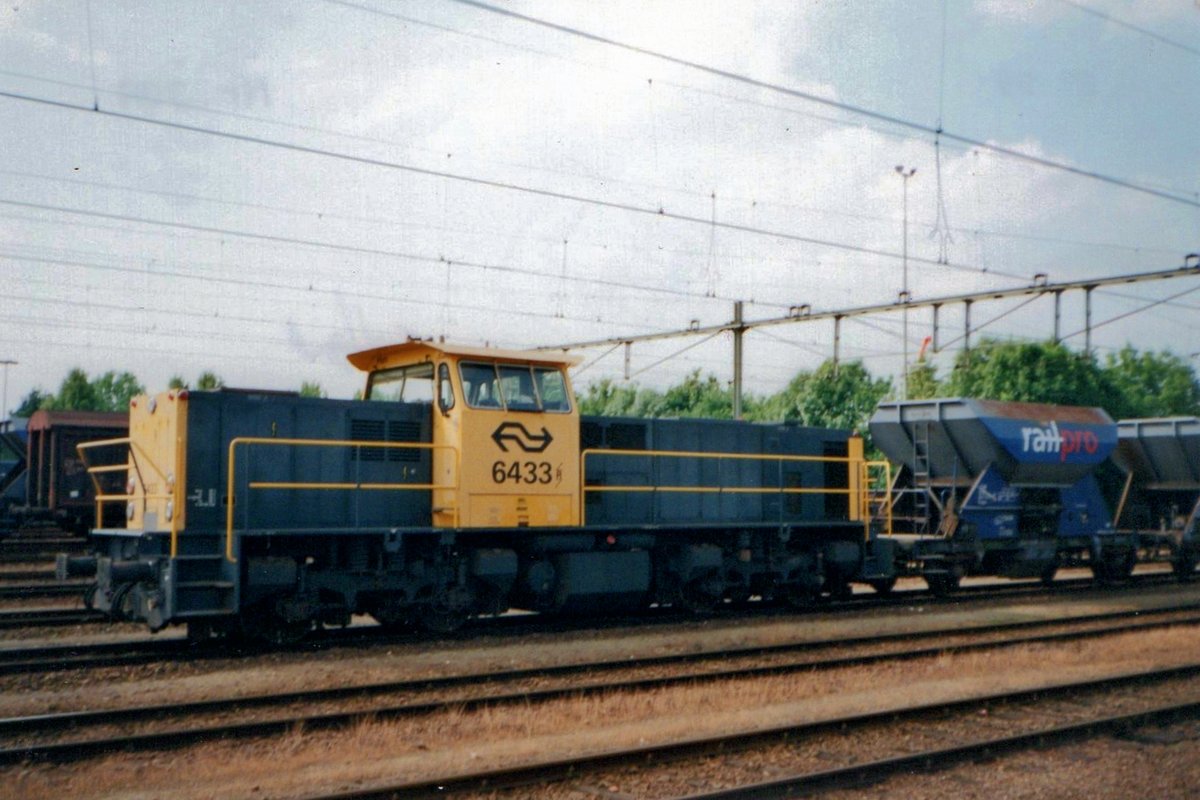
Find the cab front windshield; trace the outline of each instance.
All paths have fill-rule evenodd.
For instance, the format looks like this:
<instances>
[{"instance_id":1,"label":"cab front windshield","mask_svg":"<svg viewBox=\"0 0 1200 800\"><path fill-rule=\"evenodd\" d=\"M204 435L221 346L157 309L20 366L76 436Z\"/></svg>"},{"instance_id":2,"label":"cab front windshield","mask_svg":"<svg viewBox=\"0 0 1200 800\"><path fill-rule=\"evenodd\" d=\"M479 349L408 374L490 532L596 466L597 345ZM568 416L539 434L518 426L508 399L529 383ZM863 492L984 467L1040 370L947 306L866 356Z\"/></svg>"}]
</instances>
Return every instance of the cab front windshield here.
<instances>
[{"instance_id":1,"label":"cab front windshield","mask_svg":"<svg viewBox=\"0 0 1200 800\"><path fill-rule=\"evenodd\" d=\"M464 395L469 406L476 408L506 409L512 411L541 411L565 413L571 410L562 371L555 367L469 362L462 362L459 367Z\"/></svg>"}]
</instances>

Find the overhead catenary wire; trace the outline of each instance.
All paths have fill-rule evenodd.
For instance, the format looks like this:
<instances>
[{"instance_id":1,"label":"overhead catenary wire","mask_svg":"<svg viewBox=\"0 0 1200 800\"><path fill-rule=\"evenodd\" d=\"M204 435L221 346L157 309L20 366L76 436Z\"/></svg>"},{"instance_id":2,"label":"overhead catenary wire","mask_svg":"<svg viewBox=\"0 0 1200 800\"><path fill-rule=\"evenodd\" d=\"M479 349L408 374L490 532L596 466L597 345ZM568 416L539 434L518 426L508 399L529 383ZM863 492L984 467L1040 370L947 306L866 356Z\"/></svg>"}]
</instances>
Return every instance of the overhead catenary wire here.
<instances>
[{"instance_id":1,"label":"overhead catenary wire","mask_svg":"<svg viewBox=\"0 0 1200 800\"><path fill-rule=\"evenodd\" d=\"M449 0L463 5L597 43L607 45L746 85L833 108L865 118L930 135L939 134L939 127L929 125L812 93L661 52L583 30L579 28L524 14L477 0ZM986 150L1015 159L1105 183L1172 202L1200 208L1200 201L1112 175L1086 169L953 132L940 130L941 136L975 148Z\"/></svg>"},{"instance_id":2,"label":"overhead catenary wire","mask_svg":"<svg viewBox=\"0 0 1200 800\"><path fill-rule=\"evenodd\" d=\"M201 194L160 190L85 179L0 168L0 175L107 189L138 194L313 217L320 220L338 220L391 227L401 226L427 230L431 225L398 219L350 214L336 211L241 201ZM946 226L947 231L1004 239L1038 242L1151 254L1175 255L1187 248L1075 239L1035 234L1026 234L978 228ZM777 208L798 210L841 218L890 223L898 221L893 217L767 200L765 204ZM461 233L477 233L484 229L489 235L517 241L531 241L558 245L560 237L534 235L493 228L456 228L440 227L439 230ZM774 262L784 261L790 263L795 259L732 253L723 253L722 258ZM664 252L676 255L703 256L706 252L694 249L660 248ZM573 243L596 248L609 248L608 244L574 238ZM694 193L707 198L708 194ZM746 302L764 303L747 299ZM738 298L724 297L728 301Z\"/></svg>"},{"instance_id":3,"label":"overhead catenary wire","mask_svg":"<svg viewBox=\"0 0 1200 800\"><path fill-rule=\"evenodd\" d=\"M1176 49L1193 55L1200 56L1200 48L1195 47L1118 18L1110 14L1091 7L1075 0L1056 0L1061 4L1071 7L1083 13L1147 37Z\"/></svg>"},{"instance_id":4,"label":"overhead catenary wire","mask_svg":"<svg viewBox=\"0 0 1200 800\"><path fill-rule=\"evenodd\" d=\"M418 166L226 131L103 108L93 109L70 102L38 97L9 91L0 91L0 97L59 109L93 114L246 143L287 150L294 152L401 171L535 196L583 204L691 224L711 226L742 233L804 243L857 253L898 260L902 258L902 254L892 251L730 222L721 222L694 215L671 211L663 207L650 207L622 201L614 201L567 192ZM984 270L956 263L941 264L935 259L909 255L908 261L975 273L981 272L1023 281L1024 276ZM102 212L90 212L0 199L4 203L29 207L105 216ZM212 230L183 223L168 223L196 230ZM349 249L370 252L370 248L354 248L343 246ZM163 221L150 224L168 224Z\"/></svg>"},{"instance_id":5,"label":"overhead catenary wire","mask_svg":"<svg viewBox=\"0 0 1200 800\"><path fill-rule=\"evenodd\" d=\"M180 271L159 270L156 275L252 288L292 291L312 295L328 295L381 301L387 303L423 307L429 304L422 300L382 295L378 292L361 292L312 286L305 286L226 276L200 276ZM79 267L103 271L145 276L145 269L58 258L43 258L29 255L4 253L0 250L0 258L40 263ZM548 313L501 307L490 307L462 304L447 304L456 310L495 313L537 319L560 319L552 313ZM579 318L569 318L573 321L600 324L611 324L599 319ZM652 330L649 326L639 326Z\"/></svg>"},{"instance_id":6,"label":"overhead catenary wire","mask_svg":"<svg viewBox=\"0 0 1200 800\"><path fill-rule=\"evenodd\" d=\"M706 343L722 333L718 331L695 342L689 344L670 354L659 359L644 367L633 372L629 376L629 380L687 352Z\"/></svg>"},{"instance_id":7,"label":"overhead catenary wire","mask_svg":"<svg viewBox=\"0 0 1200 800\"><path fill-rule=\"evenodd\" d=\"M1158 299L1132 310L1112 317L1108 319L1081 329L1062 337L1065 340L1097 329L1126 318L1187 295L1200 291L1200 285L1175 293L1164 298Z\"/></svg>"},{"instance_id":8,"label":"overhead catenary wire","mask_svg":"<svg viewBox=\"0 0 1200 800\"><path fill-rule=\"evenodd\" d=\"M238 237L376 256L396 258L435 264L452 264L481 270L524 275L537 278L549 278L549 274L538 270L499 263L486 262L420 253L337 243L314 239L280 235L161 219L149 218L53 204L29 202L0 197L0 204L36 210L80 215L118 221L174 228L196 232ZM711 300L717 299L709 295L663 286L638 284L579 275L563 275L560 280L665 295ZM732 301L738 298L719 298ZM785 304L775 304L782 309Z\"/></svg>"}]
</instances>

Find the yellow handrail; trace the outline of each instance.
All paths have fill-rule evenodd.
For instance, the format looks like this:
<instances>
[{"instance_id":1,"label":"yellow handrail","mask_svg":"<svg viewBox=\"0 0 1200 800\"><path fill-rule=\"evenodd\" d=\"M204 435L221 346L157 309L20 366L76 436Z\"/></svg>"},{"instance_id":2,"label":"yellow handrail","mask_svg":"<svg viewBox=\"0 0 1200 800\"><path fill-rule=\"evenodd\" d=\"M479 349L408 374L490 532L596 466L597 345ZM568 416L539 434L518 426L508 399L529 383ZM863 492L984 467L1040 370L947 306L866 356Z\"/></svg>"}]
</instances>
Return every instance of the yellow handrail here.
<instances>
[{"instance_id":1,"label":"yellow handrail","mask_svg":"<svg viewBox=\"0 0 1200 800\"><path fill-rule=\"evenodd\" d=\"M182 488L182 482L178 480L173 483L145 452L143 448L129 437L116 438L79 443L75 448L83 462L95 489L96 515L96 526L102 524L102 510L106 502L123 501L128 502L140 497L144 505L147 500L167 500L174 504L170 519L170 556L176 557L178 541L178 519L181 501L179 494ZM122 470L133 471L142 494L103 494L97 475L118 472ZM88 466L86 451L106 447L125 446L129 448L128 459L125 464ZM168 493L147 493L141 466L143 460L164 484L170 486Z\"/></svg>"},{"instance_id":2,"label":"yellow handrail","mask_svg":"<svg viewBox=\"0 0 1200 800\"><path fill-rule=\"evenodd\" d=\"M744 461L749 460L771 463L836 463L860 466L862 478L859 482L858 509L865 509L870 504L867 495L867 465L878 465L885 462L867 462L847 456L822 456L692 451L639 450L590 448L581 451L580 458L581 495L591 492L729 494L767 494L790 495L821 494L850 496L855 492L851 487L782 487L666 486L624 485L590 486L586 485L586 459L591 455L637 457L697 458L704 459ZM870 517L865 512L862 516L865 533L869 534ZM581 524L586 524L586 503L581 503Z\"/></svg>"},{"instance_id":3,"label":"yellow handrail","mask_svg":"<svg viewBox=\"0 0 1200 800\"><path fill-rule=\"evenodd\" d=\"M452 445L421 442L393 442L350 440L295 439L260 437L236 437L229 442L227 477L226 541L225 554L229 562L236 563L233 542L235 495L236 450L239 445L257 445L331 447L356 447L430 450L450 450L454 456L454 482L448 485L438 484L335 482L305 482L247 481L247 489L360 490L426 490L459 492L461 476L461 455L458 449ZM456 502L453 510L455 528L459 521L459 508Z\"/></svg>"},{"instance_id":4,"label":"yellow handrail","mask_svg":"<svg viewBox=\"0 0 1200 800\"><path fill-rule=\"evenodd\" d=\"M882 503L883 517L885 524L881 535L891 535L893 531L893 506L888 497L891 484L891 463L885 460L883 461L867 461L861 462L860 494L861 510L860 515L866 526L869 534L869 527L875 516L872 507L874 493L871 489L871 470L879 470L882 474L882 481L884 488L884 499Z\"/></svg>"}]
</instances>

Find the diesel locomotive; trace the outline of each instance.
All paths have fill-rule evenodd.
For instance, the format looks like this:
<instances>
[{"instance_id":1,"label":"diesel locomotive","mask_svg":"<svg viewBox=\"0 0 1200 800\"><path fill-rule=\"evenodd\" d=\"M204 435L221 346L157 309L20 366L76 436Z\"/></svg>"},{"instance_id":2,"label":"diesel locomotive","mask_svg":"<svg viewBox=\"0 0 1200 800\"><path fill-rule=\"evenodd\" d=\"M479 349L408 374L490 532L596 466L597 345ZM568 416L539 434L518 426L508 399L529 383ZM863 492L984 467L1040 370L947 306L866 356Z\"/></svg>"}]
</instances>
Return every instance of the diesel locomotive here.
<instances>
[{"instance_id":1,"label":"diesel locomotive","mask_svg":"<svg viewBox=\"0 0 1200 800\"><path fill-rule=\"evenodd\" d=\"M84 444L84 455L119 452L121 466L93 466L94 475L118 473L128 482L120 491L97 494L97 506L124 508L125 524L94 529L95 556L59 558L59 575L93 575L90 604L121 618L145 621L152 630L186 622L191 634L234 633L281 641L302 635L315 625L344 625L353 614L369 614L386 626L450 630L471 616L517 608L555 612L637 609L657 602L698 609L756 596L805 604L821 593L846 593L851 580L893 581L889 541L872 536L866 496L886 465L864 461L862 438L840 430L723 421L580 418L567 372L569 357L412 341L348 356L367 377L362 401L343 401L250 392L168 392L132 401L128 436Z\"/></svg>"}]
</instances>

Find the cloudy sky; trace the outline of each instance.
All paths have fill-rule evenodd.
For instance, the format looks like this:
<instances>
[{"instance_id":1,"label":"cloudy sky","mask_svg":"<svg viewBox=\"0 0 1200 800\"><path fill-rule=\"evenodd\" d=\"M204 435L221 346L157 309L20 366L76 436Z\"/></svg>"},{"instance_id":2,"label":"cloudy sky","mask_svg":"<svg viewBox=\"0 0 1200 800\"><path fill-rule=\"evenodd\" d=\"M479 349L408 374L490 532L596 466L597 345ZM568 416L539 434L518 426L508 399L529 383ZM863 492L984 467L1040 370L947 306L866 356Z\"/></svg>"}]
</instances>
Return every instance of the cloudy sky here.
<instances>
[{"instance_id":1,"label":"cloudy sky","mask_svg":"<svg viewBox=\"0 0 1200 800\"><path fill-rule=\"evenodd\" d=\"M21 362L9 372L9 406L34 386L54 390L69 368L131 370L152 389L212 368L231 385L288 388L316 379L334 396L349 396L360 382L344 354L414 336L515 347L556 344L722 323L742 299L749 319L777 316L796 304L831 310L894 300L902 285L902 183L895 165L917 169L909 184L909 288L915 299L1028 284L1036 272L1056 281L1174 268L1200 247L1200 8L1194 0L798 0L791 2L502 2L502 6L557 28L454 1L138 2L7 1L0 12L0 356ZM1190 278L1096 294L1094 344L1101 353L1127 343L1189 355L1200 351L1200 280ZM832 325L810 322L747 335L746 388L768 393L832 353ZM642 385L666 386L695 368L730 378L730 340L721 336L634 346L630 370ZM842 352L884 375L901 370L901 319L895 314L845 324ZM1052 304L976 305L971 318L984 334L1041 339L1051 335ZM890 122L880 115L1118 179L1132 189L1016 159ZM576 383L623 375L622 353L593 347ZM1064 297L1063 334L1083 328L1082 295ZM912 312L909 349L930 333L927 313ZM961 312L947 309L947 340L961 332Z\"/></svg>"}]
</instances>

